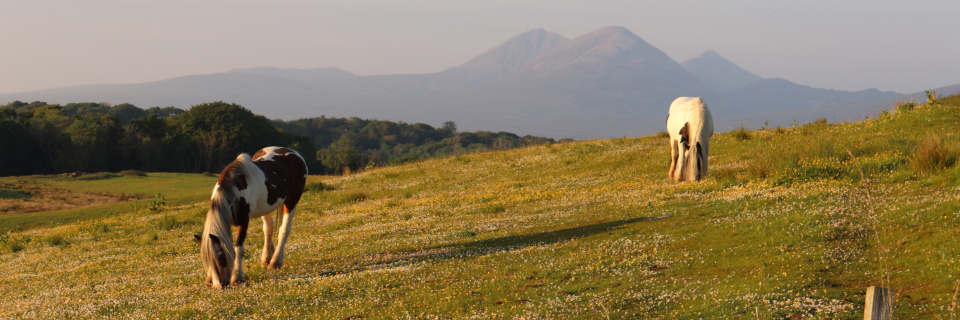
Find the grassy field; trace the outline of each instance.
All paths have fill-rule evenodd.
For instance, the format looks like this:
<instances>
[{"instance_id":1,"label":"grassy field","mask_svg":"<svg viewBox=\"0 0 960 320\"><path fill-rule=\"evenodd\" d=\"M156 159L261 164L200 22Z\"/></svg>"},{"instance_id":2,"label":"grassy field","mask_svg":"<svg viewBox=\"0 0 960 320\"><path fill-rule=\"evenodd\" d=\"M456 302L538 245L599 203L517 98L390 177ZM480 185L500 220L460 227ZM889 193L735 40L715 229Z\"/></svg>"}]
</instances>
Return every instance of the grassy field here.
<instances>
[{"instance_id":1,"label":"grassy field","mask_svg":"<svg viewBox=\"0 0 960 320\"><path fill-rule=\"evenodd\" d=\"M461 319L803 318L862 319L865 287L882 284L896 289L895 316L899 318L956 318L955 298L960 278L960 171L955 164L960 153L960 102L953 96L938 103L889 113L857 123L835 124L822 121L793 127L735 131L713 136L710 175L703 182L678 184L666 180L668 140L660 136L570 143L447 158L378 169L341 177L312 177L311 187L301 203L282 270L265 270L257 263L263 235L257 223L251 229L245 260L248 284L218 292L204 286L197 245L191 239L201 228L213 179L194 175L166 175L171 181L197 179L196 189L184 188L178 195L185 205L134 211L128 202L114 214L53 224L46 223L3 234L0 267L0 318L264 318L375 319L386 318ZM161 183L166 176L154 175L89 185L67 181L56 187L111 193L154 193L147 186ZM49 219L37 213L21 215L26 219Z\"/></svg>"},{"instance_id":2,"label":"grassy field","mask_svg":"<svg viewBox=\"0 0 960 320\"><path fill-rule=\"evenodd\" d=\"M100 173L74 178L53 176L0 177L0 233L16 230L20 231L30 229L71 223L81 220L94 220L116 215L135 214L145 211L157 211L158 207L176 207L189 204L194 204L209 198L212 187L217 182L217 177L210 177L197 174L150 173L145 176ZM11 195L5 197L4 192Z\"/></svg>"}]
</instances>

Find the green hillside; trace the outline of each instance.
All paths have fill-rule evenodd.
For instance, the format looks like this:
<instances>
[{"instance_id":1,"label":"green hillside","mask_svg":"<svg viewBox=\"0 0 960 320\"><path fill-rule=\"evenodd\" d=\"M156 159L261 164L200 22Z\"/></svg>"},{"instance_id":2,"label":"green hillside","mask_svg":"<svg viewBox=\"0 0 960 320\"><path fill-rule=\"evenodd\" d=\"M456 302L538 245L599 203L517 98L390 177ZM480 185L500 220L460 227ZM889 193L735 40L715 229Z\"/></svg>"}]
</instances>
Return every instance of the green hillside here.
<instances>
[{"instance_id":1,"label":"green hillside","mask_svg":"<svg viewBox=\"0 0 960 320\"><path fill-rule=\"evenodd\" d=\"M713 136L710 174L704 182L678 184L667 180L668 139L659 136L556 144L438 159L376 169L346 176L321 177L324 188L314 182L299 207L283 270L269 271L258 266L263 234L258 221L252 225L245 261L248 283L219 292L206 287L193 234L201 231L205 202L156 211L124 212L99 218L2 234L0 274L0 318L265 318L370 319L420 318L532 319L819 318L862 319L865 287L882 284L896 289L896 318L955 318L955 298L960 278L960 168L955 166L960 150L960 97L954 96L855 123L835 124L823 121L786 128L740 130ZM120 183L112 193L124 192Z\"/></svg>"}]
</instances>

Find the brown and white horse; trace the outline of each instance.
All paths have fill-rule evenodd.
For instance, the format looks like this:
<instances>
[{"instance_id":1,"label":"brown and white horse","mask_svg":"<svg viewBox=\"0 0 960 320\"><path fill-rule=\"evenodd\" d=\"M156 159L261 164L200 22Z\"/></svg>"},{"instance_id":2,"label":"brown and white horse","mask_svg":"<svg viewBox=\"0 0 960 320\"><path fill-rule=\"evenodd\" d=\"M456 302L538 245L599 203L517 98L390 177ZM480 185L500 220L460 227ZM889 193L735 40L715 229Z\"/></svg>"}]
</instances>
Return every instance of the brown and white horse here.
<instances>
[{"instance_id":1,"label":"brown and white horse","mask_svg":"<svg viewBox=\"0 0 960 320\"><path fill-rule=\"evenodd\" d=\"M303 192L307 176L307 168L304 159L296 151L282 147L267 147L256 152L252 158L246 154L241 154L223 170L212 194L210 206L201 238L201 259L207 276L206 283L215 288L220 288L241 283L245 280L242 265L244 250L244 244L250 219L262 218L265 242L261 259L263 267L274 269L282 267L284 256L284 247L290 232L295 210ZM284 214L276 248L272 245L272 237L274 226L270 213L282 206ZM235 244L231 234L231 226L237 226L237 238Z\"/></svg>"},{"instance_id":2,"label":"brown and white horse","mask_svg":"<svg viewBox=\"0 0 960 320\"><path fill-rule=\"evenodd\" d=\"M675 181L697 181L702 179L706 176L708 169L709 141L714 131L714 126L711 111L700 97L681 97L674 100L670 107L666 124L667 130L670 136L671 162L668 176Z\"/></svg>"}]
</instances>

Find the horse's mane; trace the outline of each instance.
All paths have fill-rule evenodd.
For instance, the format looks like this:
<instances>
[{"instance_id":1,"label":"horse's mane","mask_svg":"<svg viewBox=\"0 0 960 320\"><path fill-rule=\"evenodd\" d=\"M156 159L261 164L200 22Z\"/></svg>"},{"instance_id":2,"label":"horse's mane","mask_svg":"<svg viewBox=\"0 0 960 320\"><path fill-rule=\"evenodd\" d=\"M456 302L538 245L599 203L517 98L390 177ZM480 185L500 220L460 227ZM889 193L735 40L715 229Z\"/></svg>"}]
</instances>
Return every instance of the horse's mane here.
<instances>
[{"instance_id":1,"label":"horse's mane","mask_svg":"<svg viewBox=\"0 0 960 320\"><path fill-rule=\"evenodd\" d=\"M217 236L222 246L222 251L229 270L228 274L232 273L232 265L236 255L230 228L234 223L235 208L237 197L238 184L246 184L246 179L256 168L248 154L240 154L235 161L228 165L223 171L211 197L210 209L207 214L201 241L201 258L206 269L215 268L217 258L217 252L209 235ZM220 280L230 282L229 278Z\"/></svg>"}]
</instances>

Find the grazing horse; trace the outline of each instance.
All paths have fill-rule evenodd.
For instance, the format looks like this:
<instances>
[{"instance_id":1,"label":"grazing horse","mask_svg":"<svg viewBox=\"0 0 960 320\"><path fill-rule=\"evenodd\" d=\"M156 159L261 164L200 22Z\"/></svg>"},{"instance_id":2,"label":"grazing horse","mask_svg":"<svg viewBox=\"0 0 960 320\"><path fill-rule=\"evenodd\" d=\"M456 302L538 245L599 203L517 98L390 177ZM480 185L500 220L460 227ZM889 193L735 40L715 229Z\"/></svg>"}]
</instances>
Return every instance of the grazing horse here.
<instances>
[{"instance_id":1,"label":"grazing horse","mask_svg":"<svg viewBox=\"0 0 960 320\"><path fill-rule=\"evenodd\" d=\"M263 225L265 242L261 259L263 267L271 269L279 268L283 265L285 243L289 235L296 208L303 192L307 176L307 168L304 159L296 151L282 147L267 147L256 152L252 158L246 154L241 154L223 170L212 194L210 207L201 237L201 259L207 275L206 283L217 289L241 283L245 280L242 265L244 250L244 244L250 219L261 217ZM274 226L270 213L282 206L284 214L276 248L272 245L272 237ZM237 240L234 244L231 233L231 226L237 226Z\"/></svg>"},{"instance_id":2,"label":"grazing horse","mask_svg":"<svg viewBox=\"0 0 960 320\"><path fill-rule=\"evenodd\" d=\"M699 181L707 174L709 147L709 140L714 130L713 120L710 110L700 97L680 97L673 101L670 107L668 117L666 122L667 130L670 136L671 162L668 175L672 179L678 181Z\"/></svg>"}]
</instances>

